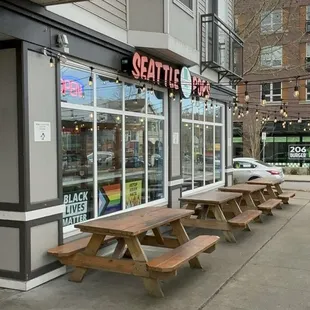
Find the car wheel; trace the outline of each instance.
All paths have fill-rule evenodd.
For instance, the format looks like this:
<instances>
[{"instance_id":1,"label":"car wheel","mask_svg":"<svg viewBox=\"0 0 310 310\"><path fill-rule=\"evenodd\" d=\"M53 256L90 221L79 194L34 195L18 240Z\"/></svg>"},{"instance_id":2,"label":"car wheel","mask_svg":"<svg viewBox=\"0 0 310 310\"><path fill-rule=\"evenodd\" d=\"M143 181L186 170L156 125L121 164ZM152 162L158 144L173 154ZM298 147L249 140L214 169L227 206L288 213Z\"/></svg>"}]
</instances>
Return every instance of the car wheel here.
<instances>
[{"instance_id":1,"label":"car wheel","mask_svg":"<svg viewBox=\"0 0 310 310\"><path fill-rule=\"evenodd\" d=\"M256 176L254 176L250 178L249 181L260 178Z\"/></svg>"}]
</instances>

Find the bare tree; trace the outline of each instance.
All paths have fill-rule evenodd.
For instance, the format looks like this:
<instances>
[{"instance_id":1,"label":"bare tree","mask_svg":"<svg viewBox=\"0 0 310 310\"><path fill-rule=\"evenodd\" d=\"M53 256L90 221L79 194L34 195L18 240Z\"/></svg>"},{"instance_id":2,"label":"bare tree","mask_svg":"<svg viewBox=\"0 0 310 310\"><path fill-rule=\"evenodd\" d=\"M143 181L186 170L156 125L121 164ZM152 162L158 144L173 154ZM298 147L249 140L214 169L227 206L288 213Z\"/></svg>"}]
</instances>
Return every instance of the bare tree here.
<instances>
[{"instance_id":1,"label":"bare tree","mask_svg":"<svg viewBox=\"0 0 310 310\"><path fill-rule=\"evenodd\" d=\"M254 114L256 113L249 113L246 117L246 118L243 122L243 136L244 152L244 156L259 159L260 157L260 148L261 134L264 129L264 124L262 124L262 119L261 119Z\"/></svg>"},{"instance_id":2,"label":"bare tree","mask_svg":"<svg viewBox=\"0 0 310 310\"><path fill-rule=\"evenodd\" d=\"M305 35L305 28L299 26L300 14L300 4L295 0L235 0L235 16L237 32L244 41L244 75L254 74L256 75L260 74L265 75L266 71L261 69L261 57L263 48L267 46L271 49L281 45L284 52L285 49L285 60L282 65L277 69L273 68L272 73L276 74L280 71L290 71L292 75L298 75L302 64L289 60L296 60L296 48L302 41ZM274 21L268 26L268 21L272 19Z\"/></svg>"}]
</instances>

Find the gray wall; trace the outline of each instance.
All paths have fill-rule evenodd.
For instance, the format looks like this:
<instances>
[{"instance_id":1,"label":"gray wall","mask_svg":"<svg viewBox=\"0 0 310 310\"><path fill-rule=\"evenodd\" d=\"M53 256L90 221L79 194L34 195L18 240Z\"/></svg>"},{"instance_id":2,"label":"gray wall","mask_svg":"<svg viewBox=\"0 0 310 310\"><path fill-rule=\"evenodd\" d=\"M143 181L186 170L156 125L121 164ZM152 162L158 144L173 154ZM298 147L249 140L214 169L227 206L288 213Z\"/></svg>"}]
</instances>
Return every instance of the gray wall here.
<instances>
[{"instance_id":1,"label":"gray wall","mask_svg":"<svg viewBox=\"0 0 310 310\"><path fill-rule=\"evenodd\" d=\"M30 202L33 203L56 199L58 196L58 187L57 163L56 112L57 97L56 90L56 69L49 67L49 57L28 51L28 89L29 111L29 141L30 173ZM34 137L34 121L51 122L51 142L35 142Z\"/></svg>"},{"instance_id":2,"label":"gray wall","mask_svg":"<svg viewBox=\"0 0 310 310\"><path fill-rule=\"evenodd\" d=\"M17 123L17 97L16 62L16 49L7 49L5 50L0 50L0 91L1 95L0 106L0 144L1 148L0 153L0 169L2 177L0 179L0 202L17 203L19 202L19 184L18 161L18 146Z\"/></svg>"},{"instance_id":3,"label":"gray wall","mask_svg":"<svg viewBox=\"0 0 310 310\"><path fill-rule=\"evenodd\" d=\"M127 27L127 0L92 0L88 1L78 2L74 4L92 14L101 18L119 27L126 29Z\"/></svg>"},{"instance_id":4,"label":"gray wall","mask_svg":"<svg viewBox=\"0 0 310 310\"><path fill-rule=\"evenodd\" d=\"M130 0L129 5L128 11L129 25L130 30L141 31L164 33L164 0Z\"/></svg>"}]
</instances>

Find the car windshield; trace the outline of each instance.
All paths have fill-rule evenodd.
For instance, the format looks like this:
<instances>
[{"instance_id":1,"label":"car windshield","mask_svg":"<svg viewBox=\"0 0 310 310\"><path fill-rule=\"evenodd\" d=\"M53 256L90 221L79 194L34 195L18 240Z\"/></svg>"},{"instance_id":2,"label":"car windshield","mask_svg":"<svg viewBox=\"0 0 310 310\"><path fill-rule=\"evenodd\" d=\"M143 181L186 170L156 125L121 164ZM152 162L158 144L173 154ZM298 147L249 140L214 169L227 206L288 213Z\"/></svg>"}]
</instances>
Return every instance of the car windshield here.
<instances>
[{"instance_id":1,"label":"car windshield","mask_svg":"<svg viewBox=\"0 0 310 310\"><path fill-rule=\"evenodd\" d=\"M256 160L254 161L262 165L267 167L271 167L272 166L260 160Z\"/></svg>"}]
</instances>

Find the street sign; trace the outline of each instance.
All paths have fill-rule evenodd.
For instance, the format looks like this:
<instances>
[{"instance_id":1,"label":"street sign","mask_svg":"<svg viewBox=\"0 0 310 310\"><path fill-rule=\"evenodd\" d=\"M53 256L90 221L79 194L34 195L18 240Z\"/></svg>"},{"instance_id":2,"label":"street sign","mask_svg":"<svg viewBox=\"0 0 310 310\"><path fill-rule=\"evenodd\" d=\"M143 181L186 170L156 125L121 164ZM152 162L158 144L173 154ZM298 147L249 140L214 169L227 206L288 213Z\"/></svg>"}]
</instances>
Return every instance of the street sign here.
<instances>
[{"instance_id":1,"label":"street sign","mask_svg":"<svg viewBox=\"0 0 310 310\"><path fill-rule=\"evenodd\" d=\"M265 141L266 139L266 132L262 132L262 140Z\"/></svg>"}]
</instances>

